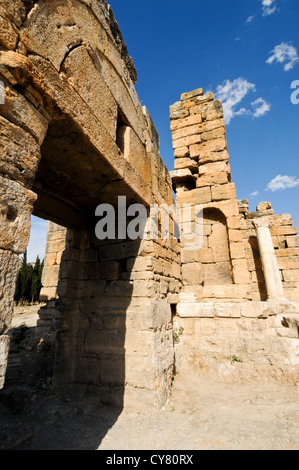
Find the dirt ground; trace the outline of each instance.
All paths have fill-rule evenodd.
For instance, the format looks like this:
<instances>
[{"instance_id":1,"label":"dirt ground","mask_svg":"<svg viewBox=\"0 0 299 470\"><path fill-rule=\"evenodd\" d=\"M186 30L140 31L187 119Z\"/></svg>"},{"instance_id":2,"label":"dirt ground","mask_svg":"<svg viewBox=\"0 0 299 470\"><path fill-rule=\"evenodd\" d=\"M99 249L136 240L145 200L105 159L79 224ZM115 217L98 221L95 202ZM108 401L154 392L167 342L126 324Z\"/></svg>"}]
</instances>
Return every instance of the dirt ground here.
<instances>
[{"instance_id":1,"label":"dirt ground","mask_svg":"<svg viewBox=\"0 0 299 470\"><path fill-rule=\"evenodd\" d=\"M126 411L111 407L89 408L79 406L73 403L60 401L51 394L49 385L51 372L47 365L47 351L36 354L30 347L30 338L37 320L36 308L19 310L14 319L13 330L15 335L8 372L8 378L4 390L0 392L0 415L1 419L0 442L0 449L29 450L96 450L276 450L299 450L299 415L298 404L299 390L295 386L272 381L244 383L220 383L202 378L178 375L175 378L172 393L168 403L164 410L149 411Z\"/></svg>"}]
</instances>

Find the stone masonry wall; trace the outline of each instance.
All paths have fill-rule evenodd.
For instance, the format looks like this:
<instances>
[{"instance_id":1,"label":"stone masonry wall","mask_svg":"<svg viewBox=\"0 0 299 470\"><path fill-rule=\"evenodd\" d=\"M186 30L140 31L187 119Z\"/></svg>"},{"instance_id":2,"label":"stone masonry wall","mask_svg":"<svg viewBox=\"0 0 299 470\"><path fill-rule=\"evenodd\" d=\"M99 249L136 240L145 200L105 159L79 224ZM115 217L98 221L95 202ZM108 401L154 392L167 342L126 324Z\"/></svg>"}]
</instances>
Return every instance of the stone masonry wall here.
<instances>
[{"instance_id":1,"label":"stone masonry wall","mask_svg":"<svg viewBox=\"0 0 299 470\"><path fill-rule=\"evenodd\" d=\"M94 394L99 401L134 405L140 398L144 404L163 406L166 402L175 370L217 371L229 375L240 355L245 372L255 373L257 363L275 372L295 376L298 364L298 313L296 305L287 299L298 301L298 236L289 216L276 216L263 208L262 218L267 215L286 297L284 302L274 305L264 299L263 283L260 259L262 255L256 242L252 224L261 214L249 214L237 200L235 187L232 183L222 105L200 89L181 94L181 99L170 108L175 167L171 178L159 152L159 137L147 109L141 106L134 86L137 74L111 9L105 0L48 0L7 2L0 0L0 78L5 90L4 104L0 105L0 310L0 388L3 387L9 344L7 333L12 318L14 285L20 264L19 255L25 251L29 238L31 213L50 220L42 297L47 305L41 310L38 329L56 343L53 384L60 393L82 397L87 393ZM128 205L139 202L149 209L151 204L172 205L174 187L178 205L190 204L193 210L189 220L194 226L196 205L203 205L203 240L200 249L190 250L186 242L188 233L181 233L180 246L175 238L99 241L94 234L96 207L103 202L117 206L118 196L126 196Z\"/></svg>"},{"instance_id":2,"label":"stone masonry wall","mask_svg":"<svg viewBox=\"0 0 299 470\"><path fill-rule=\"evenodd\" d=\"M261 203L254 212L248 212L248 200L237 201L235 187L231 179L222 103L214 100L212 93L204 94L202 88L181 95L181 100L170 107L170 122L175 160L175 167L172 176L177 202L181 207L186 204L193 206L203 205L203 221L202 246L194 250L186 249L184 235L181 238L182 286L180 291L174 319L176 369L178 373L198 374L226 381L254 380L259 378L291 381L297 383L299 379L299 341L298 337L299 315L298 275L299 259L297 228L293 226L290 214L275 215L270 203ZM265 281L265 256L271 257L271 246L260 247L257 235L258 221L264 219L266 232L269 228L274 248L273 252L284 293L282 297L275 299L270 298ZM269 258L267 266L276 271L275 263ZM190 220L195 221L195 210Z\"/></svg>"},{"instance_id":3,"label":"stone masonry wall","mask_svg":"<svg viewBox=\"0 0 299 470\"><path fill-rule=\"evenodd\" d=\"M170 107L170 115L172 136L175 160L175 169L172 173L172 178L176 194L178 206L189 204L193 207L199 204L203 206L203 235L202 248L194 251L184 248L184 238L182 241L182 278L183 286L182 293L196 293L197 299L203 301L222 299L226 301L233 299L238 300L250 299L250 284L246 260L235 186L231 181L231 177L222 104L218 101L214 101L212 93L204 95L202 88L189 93L183 93L180 101ZM195 215L193 212L193 223Z\"/></svg>"},{"instance_id":4,"label":"stone masonry wall","mask_svg":"<svg viewBox=\"0 0 299 470\"><path fill-rule=\"evenodd\" d=\"M126 390L143 392L148 403L165 403L172 377L173 361L172 321L171 304L167 296L177 296L180 276L179 254L175 241L154 241L144 247L141 242L128 246L121 241L103 251L94 239L95 209L101 203L117 204L118 196L126 196L127 204L140 203L149 208L150 204L173 204L171 178L160 156L158 134L147 109L140 104L135 88L137 73L111 9L105 0L70 0L66 2L60 0L18 1L12 2L0 1L0 79L4 84L4 104L0 104L0 205L1 209L0 250L1 269L0 274L0 387L3 386L9 343L6 333L12 319L14 285L20 264L19 255L24 252L29 240L31 214L50 220L42 297L47 305L41 310L38 330L56 341L54 382L58 390L83 392L92 389L101 390L100 399L123 402Z\"/></svg>"},{"instance_id":5,"label":"stone masonry wall","mask_svg":"<svg viewBox=\"0 0 299 470\"><path fill-rule=\"evenodd\" d=\"M93 235L68 231L52 223L49 227L43 282L44 286L41 293L42 300L46 301L46 306L41 308L38 329L40 335L58 345L53 378L56 389L67 394L74 393L78 396L94 395L99 402L132 406L142 390L143 406L163 406L167 401L172 381L174 365L174 354L171 301L178 294L180 285L180 261L178 244L174 240L165 242L161 240L112 240L100 241Z\"/></svg>"},{"instance_id":6,"label":"stone masonry wall","mask_svg":"<svg viewBox=\"0 0 299 470\"><path fill-rule=\"evenodd\" d=\"M288 300L298 302L299 298L299 279L298 275L299 263L299 240L297 227L293 225L292 214L283 214L279 215L275 214L270 202L261 202L254 212L248 212L248 200L241 200L240 205L241 223L242 227L248 268L250 274L252 291L254 300L267 300L267 295L258 247L255 229L253 223L253 219L262 217L267 219L269 226L281 276L285 295Z\"/></svg>"}]
</instances>

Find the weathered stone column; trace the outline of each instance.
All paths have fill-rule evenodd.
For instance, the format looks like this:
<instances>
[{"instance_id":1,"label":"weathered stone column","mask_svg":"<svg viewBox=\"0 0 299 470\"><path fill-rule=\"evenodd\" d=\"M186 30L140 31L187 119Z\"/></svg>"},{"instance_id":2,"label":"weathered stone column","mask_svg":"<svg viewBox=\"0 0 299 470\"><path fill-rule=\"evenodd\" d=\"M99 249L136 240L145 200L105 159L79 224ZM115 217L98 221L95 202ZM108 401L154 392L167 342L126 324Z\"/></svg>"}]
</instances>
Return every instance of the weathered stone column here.
<instances>
[{"instance_id":1,"label":"weathered stone column","mask_svg":"<svg viewBox=\"0 0 299 470\"><path fill-rule=\"evenodd\" d=\"M19 255L24 253L29 240L30 228L30 217L36 196L33 192L25 188L19 183L0 176L0 390L4 385L4 381L6 370L9 347L9 337L6 333L10 326L13 315L14 307L14 300L15 284L21 261Z\"/></svg>"},{"instance_id":2,"label":"weathered stone column","mask_svg":"<svg viewBox=\"0 0 299 470\"><path fill-rule=\"evenodd\" d=\"M270 232L269 227L268 221L262 218L258 219L254 219L253 223L256 229L258 243L261 259L267 292L268 300L272 300L285 299L283 287L276 257Z\"/></svg>"}]
</instances>

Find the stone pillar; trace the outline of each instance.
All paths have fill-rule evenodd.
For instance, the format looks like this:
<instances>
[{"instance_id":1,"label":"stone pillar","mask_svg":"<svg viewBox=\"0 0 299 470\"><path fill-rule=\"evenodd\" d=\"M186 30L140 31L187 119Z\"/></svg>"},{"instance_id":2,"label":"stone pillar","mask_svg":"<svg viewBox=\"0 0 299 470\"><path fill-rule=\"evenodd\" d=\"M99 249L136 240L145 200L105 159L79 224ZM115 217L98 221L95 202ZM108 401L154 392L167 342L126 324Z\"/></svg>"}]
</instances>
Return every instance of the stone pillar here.
<instances>
[{"instance_id":1,"label":"stone pillar","mask_svg":"<svg viewBox=\"0 0 299 470\"><path fill-rule=\"evenodd\" d=\"M3 389L6 370L9 347L9 337L6 333L10 327L14 309L14 296L16 280L21 263L20 254L24 253L29 240L30 230L30 217L36 197L34 193L17 182L0 176L0 389Z\"/></svg>"},{"instance_id":2,"label":"stone pillar","mask_svg":"<svg viewBox=\"0 0 299 470\"><path fill-rule=\"evenodd\" d=\"M277 260L274 249L270 232L269 227L268 221L262 218L258 219L254 219L253 222L256 229L258 243L261 259L267 292L268 300L272 300L285 299L280 272L278 266Z\"/></svg>"},{"instance_id":3,"label":"stone pillar","mask_svg":"<svg viewBox=\"0 0 299 470\"><path fill-rule=\"evenodd\" d=\"M178 206L188 205L192 207L191 224L195 224L195 208L200 205L203 209L202 245L191 250L184 247L184 237L181 237L182 287L181 293L186 300L186 293L191 291L191 299L195 291L198 301L227 297L234 291L233 298L238 298L241 292L249 292L250 284L235 186L231 181L231 176L227 146L226 131L222 104L219 100L215 100L212 93L203 94L203 88L187 93L183 93L180 100L170 107L170 126L175 159L174 170L171 174ZM226 287L219 289L212 287L220 285Z\"/></svg>"}]
</instances>

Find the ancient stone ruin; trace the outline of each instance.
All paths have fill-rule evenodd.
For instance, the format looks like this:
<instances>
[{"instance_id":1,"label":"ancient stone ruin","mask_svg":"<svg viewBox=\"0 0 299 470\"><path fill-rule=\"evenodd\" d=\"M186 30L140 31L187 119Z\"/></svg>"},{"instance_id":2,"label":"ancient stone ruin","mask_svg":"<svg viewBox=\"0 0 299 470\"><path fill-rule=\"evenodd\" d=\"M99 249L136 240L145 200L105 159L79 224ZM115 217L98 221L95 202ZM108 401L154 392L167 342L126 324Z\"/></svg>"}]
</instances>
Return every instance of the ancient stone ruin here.
<instances>
[{"instance_id":1,"label":"ancient stone ruin","mask_svg":"<svg viewBox=\"0 0 299 470\"><path fill-rule=\"evenodd\" d=\"M15 280L29 239L31 214L50 220L49 225L41 299L46 305L41 308L37 329L41 337L48 337L55 345L52 384L57 394L96 397L102 402L127 406L142 402L144 406L163 406L167 401L175 373L184 372L232 380L261 376L294 382L298 380L299 348L299 237L289 214L275 215L270 203L262 202L255 212L248 212L248 200L238 201L231 177L222 104L201 89L180 95L182 99L169 108L176 170L169 173L159 153L159 137L148 111L140 105L134 86L137 74L111 9L105 0L68 0L10 1L0 0L0 79L4 86L4 100L0 107L0 199L1 207L0 244L1 271L0 283L0 389L4 385L9 346L8 330L13 316ZM115 239L100 240L95 233L97 207L105 203L113 206L120 218L119 197L125 197L126 209L135 204L143 204L150 219L150 206L169 207L174 204L173 189L178 207L191 206L190 225L195 223L197 204L203 208L201 245L192 249L186 243L186 232L177 238L170 224L170 237L143 237L133 240L123 230Z\"/></svg>"}]
</instances>

